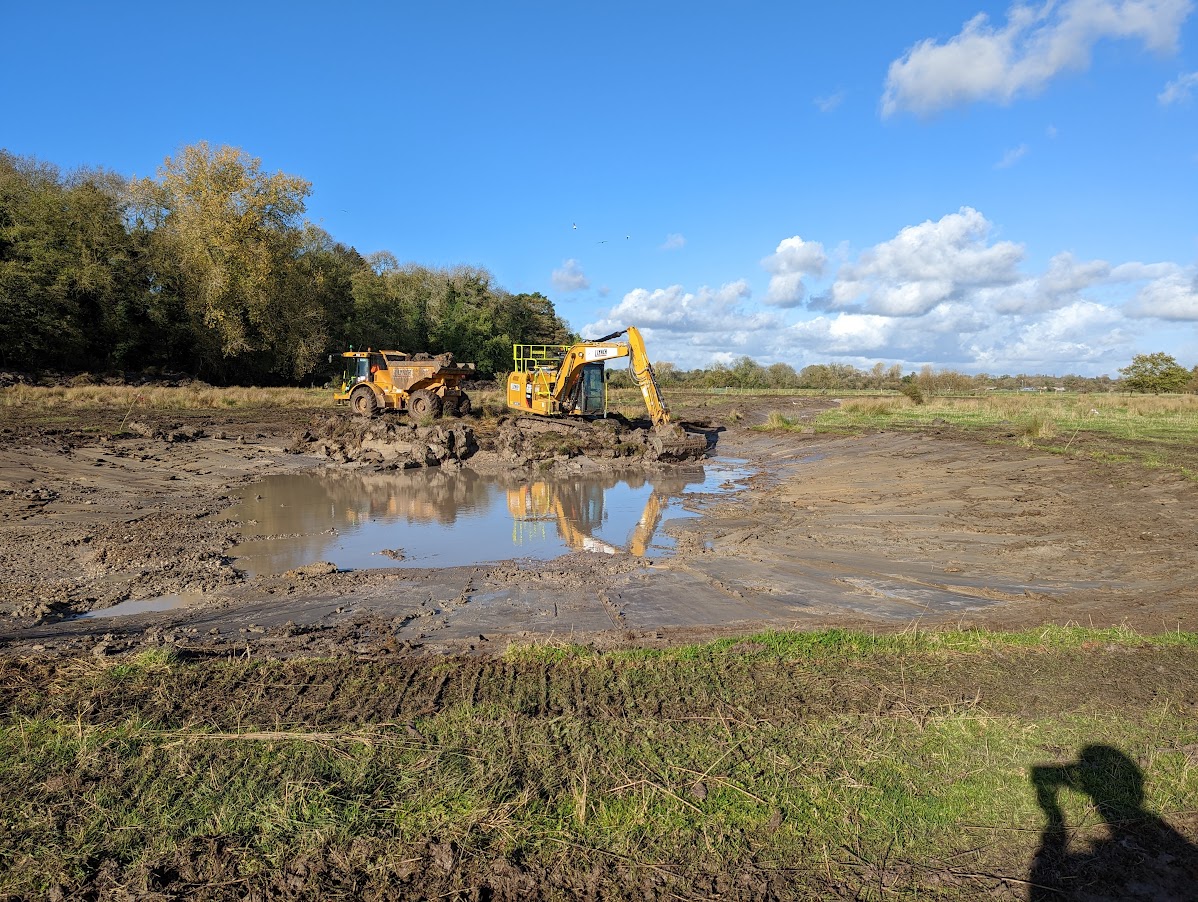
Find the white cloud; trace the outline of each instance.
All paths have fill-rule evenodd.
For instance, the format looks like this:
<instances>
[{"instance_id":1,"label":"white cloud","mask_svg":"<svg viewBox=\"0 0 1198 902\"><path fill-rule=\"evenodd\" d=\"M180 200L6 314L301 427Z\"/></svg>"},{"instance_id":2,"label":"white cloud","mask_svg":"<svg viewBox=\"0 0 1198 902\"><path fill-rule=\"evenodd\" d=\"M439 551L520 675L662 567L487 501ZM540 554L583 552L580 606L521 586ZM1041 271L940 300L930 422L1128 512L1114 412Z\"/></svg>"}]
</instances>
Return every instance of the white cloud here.
<instances>
[{"instance_id":1,"label":"white cloud","mask_svg":"<svg viewBox=\"0 0 1198 902\"><path fill-rule=\"evenodd\" d=\"M843 101L845 97L845 93L842 89L830 95L816 98L814 102L818 109L822 112L827 113L836 109Z\"/></svg>"},{"instance_id":2,"label":"white cloud","mask_svg":"<svg viewBox=\"0 0 1198 902\"><path fill-rule=\"evenodd\" d=\"M560 268L553 270L551 278L553 285L560 291L568 293L588 288L590 283L577 260L572 258L564 261Z\"/></svg>"},{"instance_id":3,"label":"white cloud","mask_svg":"<svg viewBox=\"0 0 1198 902\"><path fill-rule=\"evenodd\" d=\"M787 341L826 355L869 354L890 346L897 330L901 328L900 321L893 318L866 314L842 314L832 316L821 316L812 320L796 324L787 331Z\"/></svg>"},{"instance_id":4,"label":"white cloud","mask_svg":"<svg viewBox=\"0 0 1198 902\"><path fill-rule=\"evenodd\" d=\"M831 290L827 307L893 316L921 316L939 304L977 289L1017 284L1020 278L1017 268L1023 257L1023 247L1011 242L987 243L991 225L979 211L963 206L957 213L947 215L938 221L904 228L897 237L864 252L857 263L843 265Z\"/></svg>"},{"instance_id":5,"label":"white cloud","mask_svg":"<svg viewBox=\"0 0 1198 902\"><path fill-rule=\"evenodd\" d=\"M1198 321L1198 268L1185 269L1172 264L1164 267L1165 272L1159 275L1138 291L1128 308L1128 315L1139 318L1154 318L1173 321Z\"/></svg>"},{"instance_id":6,"label":"white cloud","mask_svg":"<svg viewBox=\"0 0 1198 902\"><path fill-rule=\"evenodd\" d=\"M1162 93L1158 95L1158 101L1163 105L1188 101L1192 92L1198 85L1198 71L1180 75L1174 80L1168 83Z\"/></svg>"},{"instance_id":7,"label":"white cloud","mask_svg":"<svg viewBox=\"0 0 1198 902\"><path fill-rule=\"evenodd\" d=\"M1029 148L1026 144L1022 144L1017 147L1011 149L1006 152L999 162L995 164L995 168L1002 169L1009 168L1017 162L1028 153Z\"/></svg>"},{"instance_id":8,"label":"white cloud","mask_svg":"<svg viewBox=\"0 0 1198 902\"><path fill-rule=\"evenodd\" d=\"M867 368L875 361L897 362L907 371L926 363L967 372L1112 374L1146 346L1174 354L1188 366L1198 361L1184 359L1198 344L1198 267L1166 262L1144 263L1078 259L1070 252L1059 253L1039 272L1025 272L1022 245L992 239L993 226L978 210L964 206L958 212L900 230L895 237L856 254L841 246L829 257L821 243L796 236L782 240L761 263L770 275L770 297L758 302L744 279L691 291L679 286L628 291L616 305L580 332L599 336L634 324L644 330L654 360L669 360L684 368L729 364L746 354L762 363L783 362L798 368L814 363L844 362ZM778 300L806 294L802 279L825 280L805 306Z\"/></svg>"},{"instance_id":9,"label":"white cloud","mask_svg":"<svg viewBox=\"0 0 1198 902\"><path fill-rule=\"evenodd\" d=\"M969 350L978 368L995 372L1061 373L1066 372L1099 371L1110 358L1128 354L1131 336L1124 327L1126 322L1117 310L1101 304L1081 301L1034 319L1016 318L1000 324L988 344L974 344Z\"/></svg>"},{"instance_id":10,"label":"white cloud","mask_svg":"<svg viewBox=\"0 0 1198 902\"><path fill-rule=\"evenodd\" d=\"M1049 263L1048 269L1042 275L1022 278L1017 284L991 289L983 289L975 294L974 300L1002 314L1022 314L1039 313L1073 304L1081 299L1081 292L1111 280L1112 267L1102 260L1079 262L1068 252L1055 255Z\"/></svg>"},{"instance_id":11,"label":"white cloud","mask_svg":"<svg viewBox=\"0 0 1198 902\"><path fill-rule=\"evenodd\" d=\"M772 320L767 314L751 314L741 307L751 296L751 290L744 279L722 285L719 289L704 287L695 292L687 292L679 284L656 290L636 289L629 292L600 321L585 326L584 333L606 332L629 325L672 332L714 332L767 326Z\"/></svg>"},{"instance_id":12,"label":"white cloud","mask_svg":"<svg viewBox=\"0 0 1198 902\"><path fill-rule=\"evenodd\" d=\"M765 299L765 303L784 308L796 306L804 299L807 290L803 282L803 275L821 276L828 260L823 245L817 242L806 242L798 235L780 241L773 255L762 260L761 265L772 274Z\"/></svg>"},{"instance_id":13,"label":"white cloud","mask_svg":"<svg viewBox=\"0 0 1198 902\"><path fill-rule=\"evenodd\" d=\"M883 117L905 110L922 115L977 101L1008 103L1021 96L1037 93L1062 72L1085 70L1089 65L1093 46L1105 39L1139 40L1149 51L1171 51L1177 46L1181 25L1192 10L1192 0L1050 0L1039 5L1012 5L1005 26L995 28L983 12L966 22L961 32L941 44L926 38L890 64L882 104Z\"/></svg>"},{"instance_id":14,"label":"white cloud","mask_svg":"<svg viewBox=\"0 0 1198 902\"><path fill-rule=\"evenodd\" d=\"M1164 263L1146 264L1138 262L1128 262L1115 267L1111 270L1110 277L1111 282L1129 282L1160 279L1174 275L1178 269L1177 265L1173 263Z\"/></svg>"},{"instance_id":15,"label":"white cloud","mask_svg":"<svg viewBox=\"0 0 1198 902\"><path fill-rule=\"evenodd\" d=\"M662 250L675 250L683 248L686 243L685 237L679 233L671 233L666 236L664 243L660 246Z\"/></svg>"}]
</instances>

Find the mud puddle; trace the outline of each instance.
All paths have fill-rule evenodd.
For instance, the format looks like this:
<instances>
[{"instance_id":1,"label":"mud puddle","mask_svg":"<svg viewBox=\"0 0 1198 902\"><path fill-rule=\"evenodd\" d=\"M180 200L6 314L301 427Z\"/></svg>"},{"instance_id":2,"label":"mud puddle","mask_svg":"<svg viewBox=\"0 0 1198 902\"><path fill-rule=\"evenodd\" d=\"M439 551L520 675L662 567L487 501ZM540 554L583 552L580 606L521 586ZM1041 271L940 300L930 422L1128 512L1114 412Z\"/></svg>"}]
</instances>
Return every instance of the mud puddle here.
<instances>
[{"instance_id":1,"label":"mud puddle","mask_svg":"<svg viewBox=\"0 0 1198 902\"><path fill-rule=\"evenodd\" d=\"M741 460L716 460L659 474L521 477L485 475L466 469L450 472L434 469L379 473L318 472L275 475L241 490L234 506L223 515L237 522L244 540L229 551L237 567L252 577L278 574L327 560L344 570L392 567L453 567L513 559L550 560L572 551L623 552L654 559L673 550L673 539L660 530L667 521L695 516L700 496L736 492L751 473Z\"/></svg>"},{"instance_id":2,"label":"mud puddle","mask_svg":"<svg viewBox=\"0 0 1198 902\"><path fill-rule=\"evenodd\" d=\"M86 620L100 618L116 618L148 613L156 613L176 610L202 601L204 596L194 593L181 593L160 596L147 599L131 599L106 608L86 612L69 619L78 620Z\"/></svg>"}]
</instances>

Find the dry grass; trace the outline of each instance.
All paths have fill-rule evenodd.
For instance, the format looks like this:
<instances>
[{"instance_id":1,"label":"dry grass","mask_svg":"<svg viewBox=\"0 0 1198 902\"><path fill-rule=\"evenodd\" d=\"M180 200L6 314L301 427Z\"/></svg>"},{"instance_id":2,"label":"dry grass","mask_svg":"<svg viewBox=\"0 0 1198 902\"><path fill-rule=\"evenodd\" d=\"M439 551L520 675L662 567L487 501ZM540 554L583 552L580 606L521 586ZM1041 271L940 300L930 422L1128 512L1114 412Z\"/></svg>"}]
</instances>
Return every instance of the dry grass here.
<instances>
[{"instance_id":1,"label":"dry grass","mask_svg":"<svg viewBox=\"0 0 1198 902\"><path fill-rule=\"evenodd\" d=\"M196 410L211 409L333 406L332 393L326 389L235 387L223 388L201 385L180 387L158 386L126 386L82 385L53 387L18 385L0 389L0 407L49 409L66 407L126 410L148 409L155 410Z\"/></svg>"},{"instance_id":2,"label":"dry grass","mask_svg":"<svg viewBox=\"0 0 1198 902\"><path fill-rule=\"evenodd\" d=\"M1198 437L1198 395L1127 395L1065 394L1061 395L988 394L968 397L932 397L919 407L899 396L845 400L838 409L821 413L820 424L831 426L872 425L929 425L940 419L954 426L977 427L1008 426L1028 438L1044 439L1080 431L1102 433L1125 439L1191 440Z\"/></svg>"}]
</instances>

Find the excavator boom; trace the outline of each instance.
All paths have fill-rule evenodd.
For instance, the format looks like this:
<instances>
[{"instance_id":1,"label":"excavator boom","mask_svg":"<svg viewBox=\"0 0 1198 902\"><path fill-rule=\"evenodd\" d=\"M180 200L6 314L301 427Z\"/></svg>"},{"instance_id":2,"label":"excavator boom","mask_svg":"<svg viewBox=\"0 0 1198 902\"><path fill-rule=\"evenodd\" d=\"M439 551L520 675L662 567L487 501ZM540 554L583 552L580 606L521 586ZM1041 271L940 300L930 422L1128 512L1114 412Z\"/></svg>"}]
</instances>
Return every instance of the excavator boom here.
<instances>
[{"instance_id":1,"label":"excavator boom","mask_svg":"<svg viewBox=\"0 0 1198 902\"><path fill-rule=\"evenodd\" d=\"M628 327L627 331L630 349L630 372L641 393L654 426L660 428L670 427L671 422L669 412L660 391L639 330L635 327Z\"/></svg>"}]
</instances>

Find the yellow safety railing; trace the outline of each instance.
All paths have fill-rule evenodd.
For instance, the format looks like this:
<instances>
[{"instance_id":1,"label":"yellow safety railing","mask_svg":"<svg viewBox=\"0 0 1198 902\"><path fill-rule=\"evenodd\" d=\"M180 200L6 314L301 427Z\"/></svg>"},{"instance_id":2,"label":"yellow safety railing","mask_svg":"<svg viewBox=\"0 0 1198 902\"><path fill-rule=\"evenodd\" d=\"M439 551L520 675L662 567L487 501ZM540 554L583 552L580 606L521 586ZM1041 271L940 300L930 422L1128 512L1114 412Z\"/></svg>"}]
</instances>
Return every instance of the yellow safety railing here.
<instances>
[{"instance_id":1,"label":"yellow safety railing","mask_svg":"<svg viewBox=\"0 0 1198 902\"><path fill-rule=\"evenodd\" d=\"M562 345L514 345L513 350L514 368L516 372L557 371L570 346Z\"/></svg>"}]
</instances>

